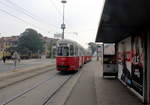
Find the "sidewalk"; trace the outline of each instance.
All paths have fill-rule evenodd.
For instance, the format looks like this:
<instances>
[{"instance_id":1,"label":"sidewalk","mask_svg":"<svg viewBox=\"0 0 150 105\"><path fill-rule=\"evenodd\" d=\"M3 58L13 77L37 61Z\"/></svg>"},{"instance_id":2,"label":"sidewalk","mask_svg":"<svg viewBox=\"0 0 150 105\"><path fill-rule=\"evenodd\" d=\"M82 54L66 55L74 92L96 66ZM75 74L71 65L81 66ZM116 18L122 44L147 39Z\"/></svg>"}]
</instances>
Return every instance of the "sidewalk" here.
<instances>
[{"instance_id":1,"label":"sidewalk","mask_svg":"<svg viewBox=\"0 0 150 105\"><path fill-rule=\"evenodd\" d=\"M98 105L143 105L141 101L126 87L117 79L107 78L104 79L102 76L102 67L101 67L99 62L98 61L94 61L92 65L94 69L95 66L95 82L97 97L97 101Z\"/></svg>"},{"instance_id":2,"label":"sidewalk","mask_svg":"<svg viewBox=\"0 0 150 105\"><path fill-rule=\"evenodd\" d=\"M83 73L79 79L76 85L73 89L71 94L68 100L65 105L143 105L141 101L131 92L122 84L121 84L119 80L115 79L103 79L102 74L101 64L100 61L93 61L83 66L84 73L83 71Z\"/></svg>"}]
</instances>

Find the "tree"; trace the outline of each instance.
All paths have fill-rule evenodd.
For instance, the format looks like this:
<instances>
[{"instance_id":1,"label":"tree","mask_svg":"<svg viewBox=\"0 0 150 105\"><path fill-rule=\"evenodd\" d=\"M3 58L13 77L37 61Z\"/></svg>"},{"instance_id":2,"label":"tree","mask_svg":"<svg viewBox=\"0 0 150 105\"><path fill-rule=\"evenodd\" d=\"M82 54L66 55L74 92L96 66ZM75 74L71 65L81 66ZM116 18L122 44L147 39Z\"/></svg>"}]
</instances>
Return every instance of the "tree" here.
<instances>
[{"instance_id":1,"label":"tree","mask_svg":"<svg viewBox=\"0 0 150 105\"><path fill-rule=\"evenodd\" d=\"M24 31L26 32L23 32L20 36L19 40L18 41L18 49L21 54L31 54L29 53L34 54L38 54L43 52L44 48L44 43L42 37L42 35L33 29L29 28Z\"/></svg>"},{"instance_id":2,"label":"tree","mask_svg":"<svg viewBox=\"0 0 150 105\"><path fill-rule=\"evenodd\" d=\"M97 46L95 43L91 42L88 43L88 44L92 51L92 53L93 55L96 50Z\"/></svg>"}]
</instances>

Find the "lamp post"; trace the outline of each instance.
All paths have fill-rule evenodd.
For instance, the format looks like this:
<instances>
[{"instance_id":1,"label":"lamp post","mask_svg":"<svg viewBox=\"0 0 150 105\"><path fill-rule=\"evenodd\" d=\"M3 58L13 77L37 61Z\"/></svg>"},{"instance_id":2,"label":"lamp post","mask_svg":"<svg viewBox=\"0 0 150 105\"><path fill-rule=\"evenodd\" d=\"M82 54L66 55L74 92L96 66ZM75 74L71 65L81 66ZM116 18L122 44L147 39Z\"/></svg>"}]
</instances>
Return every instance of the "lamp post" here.
<instances>
[{"instance_id":1,"label":"lamp post","mask_svg":"<svg viewBox=\"0 0 150 105\"><path fill-rule=\"evenodd\" d=\"M65 3L67 3L67 1L66 0L62 0L61 2L63 5L63 23L61 24L62 34L62 39L64 39L64 31L66 27L64 21L64 15Z\"/></svg>"}]
</instances>

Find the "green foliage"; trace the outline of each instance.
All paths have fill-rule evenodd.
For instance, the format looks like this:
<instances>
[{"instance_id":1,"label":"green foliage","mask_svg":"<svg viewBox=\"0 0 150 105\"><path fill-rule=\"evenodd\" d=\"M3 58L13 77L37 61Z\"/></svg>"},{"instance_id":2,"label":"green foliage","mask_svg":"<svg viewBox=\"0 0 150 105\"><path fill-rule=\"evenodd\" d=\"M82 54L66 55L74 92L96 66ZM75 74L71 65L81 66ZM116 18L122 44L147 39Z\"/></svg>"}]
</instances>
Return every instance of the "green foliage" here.
<instances>
[{"instance_id":1,"label":"green foliage","mask_svg":"<svg viewBox=\"0 0 150 105\"><path fill-rule=\"evenodd\" d=\"M88 43L89 47L92 49L92 53L93 55L96 50L97 46L95 43L91 42Z\"/></svg>"},{"instance_id":2,"label":"green foliage","mask_svg":"<svg viewBox=\"0 0 150 105\"><path fill-rule=\"evenodd\" d=\"M20 53L23 54L27 54L32 53L33 54L42 53L42 52L44 49L44 43L42 37L43 36L36 31L32 29L29 28L24 31L26 32L23 32L20 36L19 40L18 41L18 48Z\"/></svg>"}]
</instances>

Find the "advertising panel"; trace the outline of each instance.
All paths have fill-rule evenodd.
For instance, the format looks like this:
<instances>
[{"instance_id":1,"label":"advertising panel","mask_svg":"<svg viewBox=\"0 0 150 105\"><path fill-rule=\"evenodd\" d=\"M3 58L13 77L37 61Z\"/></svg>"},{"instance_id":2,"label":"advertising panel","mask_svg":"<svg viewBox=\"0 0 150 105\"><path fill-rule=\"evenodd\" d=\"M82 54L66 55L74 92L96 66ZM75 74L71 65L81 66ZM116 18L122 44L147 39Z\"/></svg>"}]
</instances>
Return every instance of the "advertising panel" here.
<instances>
[{"instance_id":1,"label":"advertising panel","mask_svg":"<svg viewBox=\"0 0 150 105\"><path fill-rule=\"evenodd\" d=\"M132 58L132 85L134 89L142 95L143 95L143 78L144 62L144 37L143 35L139 35L139 36L132 37L132 49L133 53Z\"/></svg>"},{"instance_id":2,"label":"advertising panel","mask_svg":"<svg viewBox=\"0 0 150 105\"><path fill-rule=\"evenodd\" d=\"M118 61L118 78L124 82L128 85L131 86L132 81L131 78L131 53L132 55L131 50L131 37L128 38L120 42L118 48L118 55L117 53L118 57L117 55Z\"/></svg>"},{"instance_id":3,"label":"advertising panel","mask_svg":"<svg viewBox=\"0 0 150 105\"><path fill-rule=\"evenodd\" d=\"M143 81L144 61L144 36L140 35L135 36L129 37L122 41L118 43L117 59L118 65L118 78L126 84L135 90L141 95L143 95Z\"/></svg>"},{"instance_id":4,"label":"advertising panel","mask_svg":"<svg viewBox=\"0 0 150 105\"><path fill-rule=\"evenodd\" d=\"M110 43L112 44L107 43L107 45L105 42L104 47L104 55L115 55L115 44L114 44Z\"/></svg>"},{"instance_id":5,"label":"advertising panel","mask_svg":"<svg viewBox=\"0 0 150 105\"><path fill-rule=\"evenodd\" d=\"M118 72L116 66L116 59L115 48L115 44L113 43L104 43L104 47L103 60L103 77L106 76L113 76L117 77Z\"/></svg>"}]
</instances>

